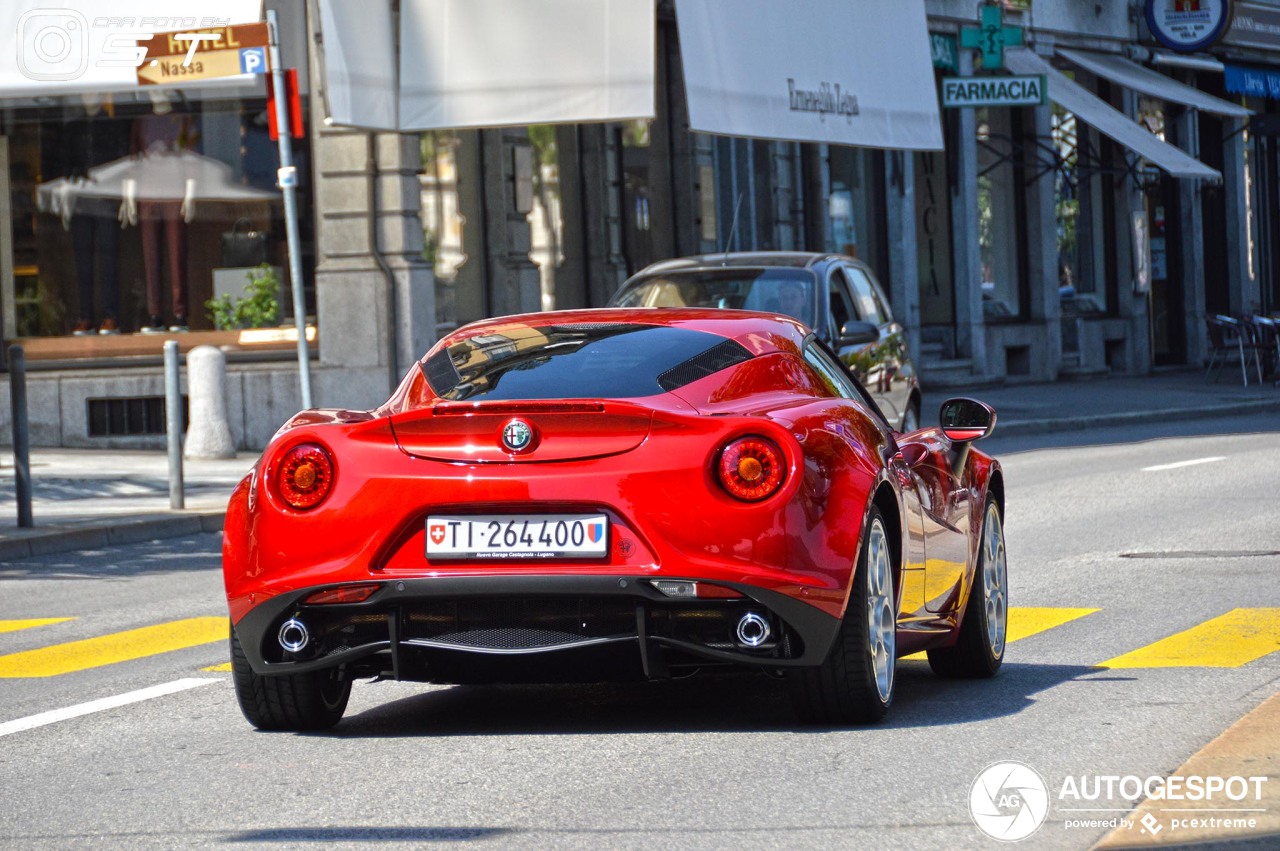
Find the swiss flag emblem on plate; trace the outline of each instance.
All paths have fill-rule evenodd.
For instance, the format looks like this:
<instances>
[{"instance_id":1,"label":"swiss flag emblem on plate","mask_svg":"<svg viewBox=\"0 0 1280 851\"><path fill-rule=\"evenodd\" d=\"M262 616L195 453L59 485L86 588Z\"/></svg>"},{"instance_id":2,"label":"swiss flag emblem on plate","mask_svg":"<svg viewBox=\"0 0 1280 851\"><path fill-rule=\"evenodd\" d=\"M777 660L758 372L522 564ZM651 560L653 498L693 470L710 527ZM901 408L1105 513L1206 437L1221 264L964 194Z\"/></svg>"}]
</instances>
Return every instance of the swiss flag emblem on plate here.
<instances>
[{"instance_id":1,"label":"swiss flag emblem on plate","mask_svg":"<svg viewBox=\"0 0 1280 851\"><path fill-rule=\"evenodd\" d=\"M429 529L429 534L432 542L438 545L442 543L445 537L446 529L444 525L440 524L432 524Z\"/></svg>"}]
</instances>

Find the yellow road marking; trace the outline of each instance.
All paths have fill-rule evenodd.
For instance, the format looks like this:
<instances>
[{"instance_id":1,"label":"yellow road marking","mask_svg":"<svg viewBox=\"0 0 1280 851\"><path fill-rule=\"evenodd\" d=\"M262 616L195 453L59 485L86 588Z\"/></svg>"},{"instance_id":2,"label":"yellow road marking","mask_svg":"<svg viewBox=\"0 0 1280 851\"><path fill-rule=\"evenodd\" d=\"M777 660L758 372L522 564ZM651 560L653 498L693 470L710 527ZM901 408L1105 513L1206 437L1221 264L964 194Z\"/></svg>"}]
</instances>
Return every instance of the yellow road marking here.
<instances>
[{"instance_id":1,"label":"yellow road marking","mask_svg":"<svg viewBox=\"0 0 1280 851\"><path fill-rule=\"evenodd\" d=\"M0 657L0 678L48 677L136 659L171 651L227 640L228 630L226 617L202 617L176 621L74 642L66 643Z\"/></svg>"},{"instance_id":2,"label":"yellow road marking","mask_svg":"<svg viewBox=\"0 0 1280 851\"><path fill-rule=\"evenodd\" d=\"M1023 607L1010 607L1008 614L1008 622L1006 632L1006 644L1044 632L1098 611L1096 608ZM927 658L923 651L902 658L910 660L923 660Z\"/></svg>"},{"instance_id":3,"label":"yellow road marking","mask_svg":"<svg viewBox=\"0 0 1280 851\"><path fill-rule=\"evenodd\" d=\"M1210 667L1238 667L1280 650L1280 608L1258 608L1254 609L1236 609L1192 628L1099 664L1103 668Z\"/></svg>"},{"instance_id":4,"label":"yellow road marking","mask_svg":"<svg viewBox=\"0 0 1280 851\"><path fill-rule=\"evenodd\" d=\"M0 633L11 632L42 626L60 623L76 619L69 617L63 617L59 618L28 619L24 620L0 620Z\"/></svg>"},{"instance_id":5,"label":"yellow road marking","mask_svg":"<svg viewBox=\"0 0 1280 851\"><path fill-rule=\"evenodd\" d=\"M231 662L224 663L202 668L202 671L209 672L232 672Z\"/></svg>"}]
</instances>

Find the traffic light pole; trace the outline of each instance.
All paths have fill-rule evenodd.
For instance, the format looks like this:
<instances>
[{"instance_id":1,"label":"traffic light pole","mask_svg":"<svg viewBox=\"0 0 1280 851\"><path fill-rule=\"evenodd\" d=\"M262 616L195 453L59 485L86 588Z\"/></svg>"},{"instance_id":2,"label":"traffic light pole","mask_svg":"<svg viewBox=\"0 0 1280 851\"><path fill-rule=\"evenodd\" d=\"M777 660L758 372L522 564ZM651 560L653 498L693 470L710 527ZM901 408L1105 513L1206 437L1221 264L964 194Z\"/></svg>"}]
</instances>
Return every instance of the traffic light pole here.
<instances>
[{"instance_id":1,"label":"traffic light pole","mask_svg":"<svg viewBox=\"0 0 1280 851\"><path fill-rule=\"evenodd\" d=\"M312 402L308 344L306 336L306 308L303 284L297 210L297 170L293 163L285 77L280 58L277 11L269 8L267 15L269 34L268 44L270 71L272 78L276 128L278 135L280 165L277 182L283 193L290 277L295 323L297 330L297 346L302 407L306 409L313 407Z\"/></svg>"}]
</instances>

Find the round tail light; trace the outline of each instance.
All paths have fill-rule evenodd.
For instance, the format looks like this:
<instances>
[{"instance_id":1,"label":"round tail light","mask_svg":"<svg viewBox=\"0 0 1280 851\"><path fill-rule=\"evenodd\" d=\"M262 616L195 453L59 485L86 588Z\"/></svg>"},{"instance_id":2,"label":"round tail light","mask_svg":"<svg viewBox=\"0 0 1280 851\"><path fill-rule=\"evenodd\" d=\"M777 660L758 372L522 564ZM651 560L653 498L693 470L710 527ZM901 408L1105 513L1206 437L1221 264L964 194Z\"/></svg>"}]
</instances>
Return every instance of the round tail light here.
<instances>
[{"instance_id":1,"label":"round tail light","mask_svg":"<svg viewBox=\"0 0 1280 851\"><path fill-rule=\"evenodd\" d=\"M325 449L315 444L302 444L290 450L281 460L278 466L275 481L279 495L291 507L302 510L313 508L326 498L332 487L334 476L333 460Z\"/></svg>"},{"instance_id":2,"label":"round tail light","mask_svg":"<svg viewBox=\"0 0 1280 851\"><path fill-rule=\"evenodd\" d=\"M770 497L780 489L785 477L785 458L780 448L767 438L753 436L738 439L727 445L721 453L718 469L721 483L731 496L744 501L759 501Z\"/></svg>"}]
</instances>

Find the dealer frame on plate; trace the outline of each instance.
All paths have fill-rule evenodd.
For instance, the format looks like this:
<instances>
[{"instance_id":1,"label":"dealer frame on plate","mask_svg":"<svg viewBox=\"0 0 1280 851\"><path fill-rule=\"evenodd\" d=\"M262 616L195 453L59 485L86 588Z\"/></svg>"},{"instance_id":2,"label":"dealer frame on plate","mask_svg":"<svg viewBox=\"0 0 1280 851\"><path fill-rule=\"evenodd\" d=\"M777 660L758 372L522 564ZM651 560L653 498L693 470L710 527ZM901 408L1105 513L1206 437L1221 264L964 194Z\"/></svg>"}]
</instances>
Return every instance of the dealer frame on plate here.
<instances>
[{"instance_id":1,"label":"dealer frame on plate","mask_svg":"<svg viewBox=\"0 0 1280 851\"><path fill-rule=\"evenodd\" d=\"M607 557L609 550L610 524L608 516L602 513L573 513L569 514L523 514L429 515L425 522L425 553L428 558L473 560L530 558L535 559L597 559Z\"/></svg>"}]
</instances>

